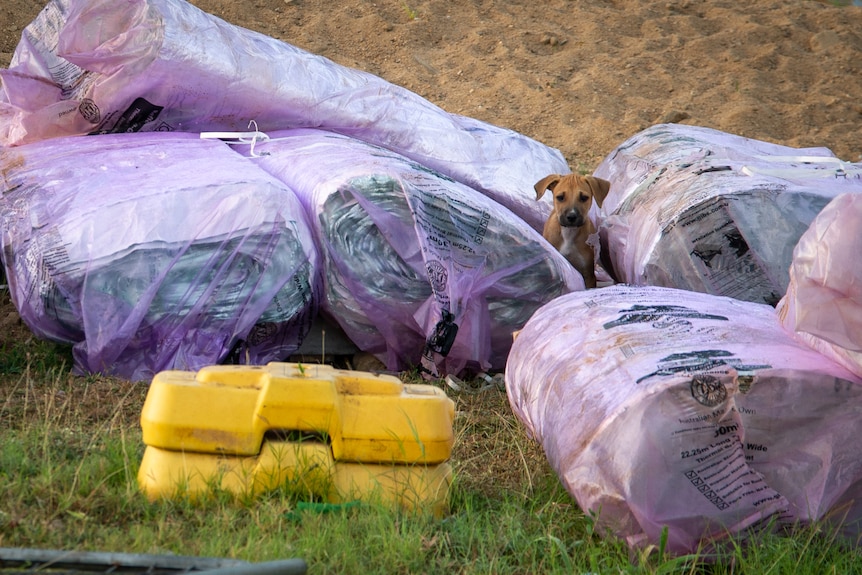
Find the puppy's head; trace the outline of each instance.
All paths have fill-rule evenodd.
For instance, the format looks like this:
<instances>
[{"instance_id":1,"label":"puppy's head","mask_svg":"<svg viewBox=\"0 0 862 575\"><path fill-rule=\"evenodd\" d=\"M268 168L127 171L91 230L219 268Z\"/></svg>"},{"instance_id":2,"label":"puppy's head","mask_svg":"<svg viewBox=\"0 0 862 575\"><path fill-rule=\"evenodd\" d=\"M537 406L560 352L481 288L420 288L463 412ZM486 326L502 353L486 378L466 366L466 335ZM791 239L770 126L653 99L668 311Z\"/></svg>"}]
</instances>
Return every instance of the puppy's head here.
<instances>
[{"instance_id":1,"label":"puppy's head","mask_svg":"<svg viewBox=\"0 0 862 575\"><path fill-rule=\"evenodd\" d=\"M610 182L593 176L581 176L577 174L571 174L565 175L553 174L541 179L534 187L539 201L549 189L554 195L554 210L553 215L557 217L561 226L566 227L579 227L585 224L589 210L594 200L600 208L609 191Z\"/></svg>"}]
</instances>

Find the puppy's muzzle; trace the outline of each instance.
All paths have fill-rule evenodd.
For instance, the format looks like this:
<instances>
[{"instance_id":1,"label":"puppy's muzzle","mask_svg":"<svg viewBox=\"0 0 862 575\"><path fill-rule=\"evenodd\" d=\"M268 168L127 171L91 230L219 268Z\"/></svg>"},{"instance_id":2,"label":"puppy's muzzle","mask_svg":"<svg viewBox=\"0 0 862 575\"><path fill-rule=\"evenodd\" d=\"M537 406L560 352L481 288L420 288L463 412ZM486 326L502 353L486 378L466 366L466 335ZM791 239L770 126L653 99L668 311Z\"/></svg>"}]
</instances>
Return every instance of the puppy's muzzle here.
<instances>
[{"instance_id":1,"label":"puppy's muzzle","mask_svg":"<svg viewBox=\"0 0 862 575\"><path fill-rule=\"evenodd\" d=\"M583 214L576 210L570 210L560 214L559 219L560 225L564 227L580 227L584 225L585 221Z\"/></svg>"}]
</instances>

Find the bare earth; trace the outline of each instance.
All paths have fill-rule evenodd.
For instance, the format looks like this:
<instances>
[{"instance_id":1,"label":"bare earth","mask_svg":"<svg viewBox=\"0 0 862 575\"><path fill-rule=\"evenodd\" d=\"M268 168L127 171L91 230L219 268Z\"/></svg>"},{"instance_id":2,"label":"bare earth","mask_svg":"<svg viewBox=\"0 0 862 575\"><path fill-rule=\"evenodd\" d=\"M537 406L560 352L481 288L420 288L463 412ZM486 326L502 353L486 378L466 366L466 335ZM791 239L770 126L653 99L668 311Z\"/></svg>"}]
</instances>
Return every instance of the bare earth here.
<instances>
[{"instance_id":1,"label":"bare earth","mask_svg":"<svg viewBox=\"0 0 862 575\"><path fill-rule=\"evenodd\" d=\"M262 32L351 67L362 69L416 92L446 110L507 127L561 150L574 170L590 171L624 139L657 122L679 121L796 147L825 146L847 161L862 161L862 6L842 6L846 1L782 0L718 0L705 3L687 0L556 0L538 1L364 0L195 0L193 4L234 24ZM4 0L0 9L0 66L7 67L22 30L45 4L35 0Z\"/></svg>"}]
</instances>

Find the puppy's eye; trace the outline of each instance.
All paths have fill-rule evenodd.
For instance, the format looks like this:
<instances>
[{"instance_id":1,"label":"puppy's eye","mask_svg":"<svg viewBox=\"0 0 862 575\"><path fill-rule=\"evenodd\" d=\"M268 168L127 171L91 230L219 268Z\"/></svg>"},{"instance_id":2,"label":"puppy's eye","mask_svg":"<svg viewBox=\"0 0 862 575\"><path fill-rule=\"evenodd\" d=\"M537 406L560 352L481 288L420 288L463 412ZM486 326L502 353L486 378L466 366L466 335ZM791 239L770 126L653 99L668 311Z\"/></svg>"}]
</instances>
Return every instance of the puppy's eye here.
<instances>
[{"instance_id":1,"label":"puppy's eye","mask_svg":"<svg viewBox=\"0 0 862 575\"><path fill-rule=\"evenodd\" d=\"M589 196L583 193L582 193L579 195L579 199L581 203L585 202L589 200Z\"/></svg>"},{"instance_id":2,"label":"puppy's eye","mask_svg":"<svg viewBox=\"0 0 862 575\"><path fill-rule=\"evenodd\" d=\"M561 202L565 200L565 194L559 194L555 196L555 198L556 200Z\"/></svg>"}]
</instances>

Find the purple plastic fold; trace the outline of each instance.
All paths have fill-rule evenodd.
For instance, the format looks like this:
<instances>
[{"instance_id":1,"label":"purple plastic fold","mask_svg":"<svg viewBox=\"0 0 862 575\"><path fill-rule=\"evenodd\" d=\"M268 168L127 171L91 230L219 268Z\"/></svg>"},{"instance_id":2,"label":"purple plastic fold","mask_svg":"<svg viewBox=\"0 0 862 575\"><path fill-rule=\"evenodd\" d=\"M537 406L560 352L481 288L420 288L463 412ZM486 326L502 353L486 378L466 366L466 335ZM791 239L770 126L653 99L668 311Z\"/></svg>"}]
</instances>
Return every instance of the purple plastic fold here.
<instances>
[{"instance_id":1,"label":"purple plastic fold","mask_svg":"<svg viewBox=\"0 0 862 575\"><path fill-rule=\"evenodd\" d=\"M832 200L818 215L796 245L790 270L790 286L777 308L785 328L796 337L862 377L862 267L859 260L862 253L862 194L841 194Z\"/></svg>"}]
</instances>

